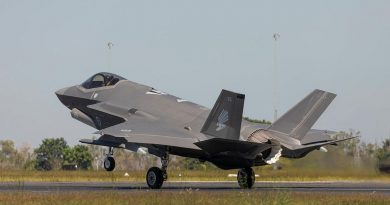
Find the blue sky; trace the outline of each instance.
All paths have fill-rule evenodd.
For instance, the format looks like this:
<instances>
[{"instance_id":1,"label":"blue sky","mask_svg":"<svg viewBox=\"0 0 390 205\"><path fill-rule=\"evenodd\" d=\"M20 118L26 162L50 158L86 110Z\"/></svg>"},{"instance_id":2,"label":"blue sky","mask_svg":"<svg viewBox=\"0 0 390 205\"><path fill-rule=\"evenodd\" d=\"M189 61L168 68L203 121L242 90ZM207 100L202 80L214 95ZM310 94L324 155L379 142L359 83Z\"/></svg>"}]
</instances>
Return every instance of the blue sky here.
<instances>
[{"instance_id":1,"label":"blue sky","mask_svg":"<svg viewBox=\"0 0 390 205\"><path fill-rule=\"evenodd\" d=\"M316 124L317 128L336 130L360 129L366 141L379 142L390 135L390 20L390 1L359 1L355 0L335 1L181 1L34 1L0 0L0 94L1 98L0 123L0 139L13 139L20 145L25 143L37 146L44 137L65 137L72 145L80 138L89 137L94 130L72 119L68 111L57 99L54 93L59 88L80 83L96 72L107 71L119 74L133 81L146 84L186 99L211 107L223 88L247 94L244 115L254 118L273 120L273 33L278 32L281 36L278 42L278 67L279 113L283 113L315 88L324 89L339 95ZM114 43L109 61L107 45L109 41Z\"/></svg>"}]
</instances>

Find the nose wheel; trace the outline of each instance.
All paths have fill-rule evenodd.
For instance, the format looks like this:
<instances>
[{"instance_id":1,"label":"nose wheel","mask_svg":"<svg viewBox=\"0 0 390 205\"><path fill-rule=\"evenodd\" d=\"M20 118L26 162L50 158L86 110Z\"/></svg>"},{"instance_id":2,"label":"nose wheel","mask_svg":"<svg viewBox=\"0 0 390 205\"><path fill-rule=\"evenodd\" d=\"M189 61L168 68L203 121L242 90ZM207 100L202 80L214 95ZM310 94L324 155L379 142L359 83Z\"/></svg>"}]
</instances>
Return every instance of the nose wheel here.
<instances>
[{"instance_id":1,"label":"nose wheel","mask_svg":"<svg viewBox=\"0 0 390 205\"><path fill-rule=\"evenodd\" d=\"M240 187L240 188L244 189L248 189L252 188L255 182L255 174L252 168L248 167L250 168L244 168L239 170L237 176L237 180Z\"/></svg>"},{"instance_id":2,"label":"nose wheel","mask_svg":"<svg viewBox=\"0 0 390 205\"><path fill-rule=\"evenodd\" d=\"M115 167L115 161L113 157L109 156L105 158L104 161L104 167L106 171L113 171Z\"/></svg>"},{"instance_id":3,"label":"nose wheel","mask_svg":"<svg viewBox=\"0 0 390 205\"><path fill-rule=\"evenodd\" d=\"M108 153L106 158L104 160L103 165L106 171L113 171L115 167L115 161L113 157L112 158L113 154L113 148L111 147L109 147L109 153Z\"/></svg>"}]
</instances>

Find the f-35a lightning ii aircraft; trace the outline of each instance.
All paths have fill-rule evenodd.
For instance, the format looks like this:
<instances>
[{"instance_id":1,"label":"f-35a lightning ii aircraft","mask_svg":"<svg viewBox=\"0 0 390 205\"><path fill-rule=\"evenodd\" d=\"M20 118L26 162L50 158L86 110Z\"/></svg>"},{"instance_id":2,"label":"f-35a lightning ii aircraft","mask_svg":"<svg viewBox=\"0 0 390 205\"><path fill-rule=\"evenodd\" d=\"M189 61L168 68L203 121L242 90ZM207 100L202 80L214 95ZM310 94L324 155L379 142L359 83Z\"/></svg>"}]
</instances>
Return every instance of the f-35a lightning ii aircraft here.
<instances>
[{"instance_id":1,"label":"f-35a lightning ii aircraft","mask_svg":"<svg viewBox=\"0 0 390 205\"><path fill-rule=\"evenodd\" d=\"M202 106L160 91L151 87L133 82L115 74L107 73L99 73L94 75L82 84L57 90L56 94L61 102L71 110L71 116L80 121L99 130L95 133L102 135L97 140L83 139L79 142L96 145L107 146L109 151L104 161L104 166L107 171L112 171L116 165L113 156L113 148L122 148L135 151L141 148L151 154L161 158L161 168L153 167L148 170L146 177L146 182L151 189L159 189L168 177L166 172L169 160L169 155L177 155L211 162L221 169L239 169L237 176L239 186L243 188L251 188L255 181L255 175L251 167L276 163L279 157L294 158L302 158L310 152L326 145L335 145L337 141L347 140L332 140L325 130L310 130L313 125L335 97L335 94L316 89L271 125L252 123L242 119L245 95L226 90L222 90L212 110Z\"/></svg>"}]
</instances>

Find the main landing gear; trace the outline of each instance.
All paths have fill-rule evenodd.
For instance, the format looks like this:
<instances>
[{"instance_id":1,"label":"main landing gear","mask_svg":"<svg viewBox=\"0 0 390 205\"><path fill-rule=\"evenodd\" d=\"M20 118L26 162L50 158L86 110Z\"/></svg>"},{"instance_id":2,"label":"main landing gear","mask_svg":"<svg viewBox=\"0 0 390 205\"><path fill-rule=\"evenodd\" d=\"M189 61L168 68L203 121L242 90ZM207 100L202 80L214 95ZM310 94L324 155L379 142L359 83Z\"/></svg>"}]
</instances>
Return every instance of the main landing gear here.
<instances>
[{"instance_id":1,"label":"main landing gear","mask_svg":"<svg viewBox=\"0 0 390 205\"><path fill-rule=\"evenodd\" d=\"M155 167L150 168L147 173L146 178L147 185L152 189L159 189L162 187L164 180L165 182L168 178L167 171L166 171L169 161L169 155L167 152L165 155L161 157L161 162L162 166L161 168Z\"/></svg>"},{"instance_id":2,"label":"main landing gear","mask_svg":"<svg viewBox=\"0 0 390 205\"><path fill-rule=\"evenodd\" d=\"M249 168L244 168L239 170L237 176L237 180L240 187L240 188L245 189L251 189L255 182L255 174L252 168L248 167Z\"/></svg>"},{"instance_id":3,"label":"main landing gear","mask_svg":"<svg viewBox=\"0 0 390 205\"><path fill-rule=\"evenodd\" d=\"M103 164L106 171L113 171L115 167L115 161L113 157L112 158L113 154L113 148L111 147L109 147L109 152L104 160Z\"/></svg>"}]
</instances>

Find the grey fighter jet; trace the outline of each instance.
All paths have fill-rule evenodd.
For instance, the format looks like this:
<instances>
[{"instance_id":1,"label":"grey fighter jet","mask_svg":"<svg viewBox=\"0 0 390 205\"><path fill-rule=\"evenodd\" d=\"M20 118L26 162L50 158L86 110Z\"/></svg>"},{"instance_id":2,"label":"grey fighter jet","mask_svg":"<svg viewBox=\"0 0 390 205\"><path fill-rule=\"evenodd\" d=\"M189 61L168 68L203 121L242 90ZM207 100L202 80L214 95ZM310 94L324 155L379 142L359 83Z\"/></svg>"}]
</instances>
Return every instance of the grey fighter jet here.
<instances>
[{"instance_id":1,"label":"grey fighter jet","mask_svg":"<svg viewBox=\"0 0 390 205\"><path fill-rule=\"evenodd\" d=\"M108 147L109 151L103 163L106 170L111 172L115 167L115 161L113 155L113 148L122 148L134 151L141 149L160 158L162 166L149 168L146 177L146 182L150 188L159 189L168 177L166 172L169 160L169 154L198 159L203 162L208 161L223 169L238 169L237 180L240 187L245 188L251 188L255 181L255 175L251 167L275 163L280 157L293 158L302 158L312 151L321 148L326 145L334 145L341 140L332 140L327 132L323 130L311 130L312 126L336 96L335 94L316 89L271 125L252 123L242 118L245 95L226 90L222 90L214 106L211 110L203 106L174 96L151 87L133 82L115 74L107 73L97 73L81 84L59 90L56 93L60 101L71 110L72 117L99 130L95 133L101 136L97 139L81 139L82 143L104 146Z\"/></svg>"}]
</instances>

